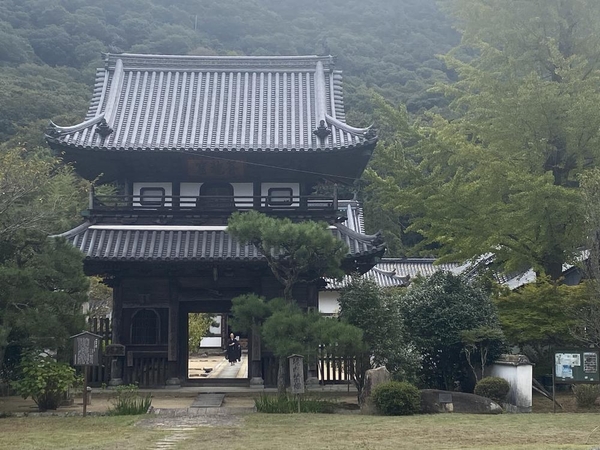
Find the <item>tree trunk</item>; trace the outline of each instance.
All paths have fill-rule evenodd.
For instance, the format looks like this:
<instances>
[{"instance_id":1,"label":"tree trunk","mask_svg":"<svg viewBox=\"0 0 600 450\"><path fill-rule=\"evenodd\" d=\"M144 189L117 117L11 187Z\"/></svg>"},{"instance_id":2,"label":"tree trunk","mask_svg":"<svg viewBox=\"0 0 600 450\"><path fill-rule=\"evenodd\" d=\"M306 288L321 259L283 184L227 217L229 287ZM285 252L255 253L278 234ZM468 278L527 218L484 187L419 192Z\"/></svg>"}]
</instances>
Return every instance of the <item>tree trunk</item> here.
<instances>
[{"instance_id":1,"label":"tree trunk","mask_svg":"<svg viewBox=\"0 0 600 450\"><path fill-rule=\"evenodd\" d=\"M283 357L279 357L278 371L277 378L277 383L278 395L282 396L286 394L286 384L285 380L286 370L286 362L287 358Z\"/></svg>"}]
</instances>

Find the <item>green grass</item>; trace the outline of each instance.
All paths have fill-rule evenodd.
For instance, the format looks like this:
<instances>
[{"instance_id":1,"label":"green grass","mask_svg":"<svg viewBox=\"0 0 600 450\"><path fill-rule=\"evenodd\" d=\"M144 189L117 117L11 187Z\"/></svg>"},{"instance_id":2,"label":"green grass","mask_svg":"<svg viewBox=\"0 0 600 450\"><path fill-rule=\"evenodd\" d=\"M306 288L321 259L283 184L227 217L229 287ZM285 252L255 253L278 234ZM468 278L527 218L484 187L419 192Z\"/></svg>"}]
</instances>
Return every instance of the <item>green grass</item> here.
<instances>
[{"instance_id":1,"label":"green grass","mask_svg":"<svg viewBox=\"0 0 600 450\"><path fill-rule=\"evenodd\" d=\"M593 431L600 423L600 414L534 414L489 416L449 414L445 415L393 417L332 414L298 414L288 415L254 414L243 417L240 427L200 427L188 432L188 438L177 445L176 450L197 450L201 448L225 448L229 450L288 449L384 449L412 450L418 449L505 450L515 449L538 450L587 450L600 445L600 430ZM0 448L32 450L37 449L147 449L160 439L172 432L157 428L137 427L133 425L141 416L95 417L81 418L37 417L0 419Z\"/></svg>"},{"instance_id":2,"label":"green grass","mask_svg":"<svg viewBox=\"0 0 600 450\"><path fill-rule=\"evenodd\" d=\"M44 449L79 450L138 449L147 449L168 433L163 430L151 430L138 428L133 425L139 420L141 416L129 416L107 417L87 416L89 417L32 417L6 418L0 419L0 449L7 450L39 450Z\"/></svg>"}]
</instances>

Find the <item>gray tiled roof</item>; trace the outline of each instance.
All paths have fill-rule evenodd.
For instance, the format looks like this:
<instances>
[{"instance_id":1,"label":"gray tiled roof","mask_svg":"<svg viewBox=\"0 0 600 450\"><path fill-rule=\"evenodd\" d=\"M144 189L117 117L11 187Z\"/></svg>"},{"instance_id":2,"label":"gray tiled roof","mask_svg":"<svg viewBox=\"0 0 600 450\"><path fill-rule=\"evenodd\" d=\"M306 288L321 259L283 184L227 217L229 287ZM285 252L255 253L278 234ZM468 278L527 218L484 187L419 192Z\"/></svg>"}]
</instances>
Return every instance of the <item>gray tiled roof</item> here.
<instances>
[{"instance_id":1,"label":"gray tiled roof","mask_svg":"<svg viewBox=\"0 0 600 450\"><path fill-rule=\"evenodd\" d=\"M362 275L364 277L372 280L381 287L398 287L408 285L411 279L420 276L429 276L438 271L449 271L458 273L461 266L457 263L434 264L435 259L431 258L383 258L374 268ZM340 281L328 279L326 290L340 290L347 286L351 280L351 276L346 276Z\"/></svg>"},{"instance_id":2,"label":"gray tiled roof","mask_svg":"<svg viewBox=\"0 0 600 450\"><path fill-rule=\"evenodd\" d=\"M94 225L87 222L78 227L61 235L82 251L88 260L123 261L178 261L261 260L262 256L253 245L241 245L226 232L224 227L192 226ZM383 253L384 245L378 236L369 236L356 233L342 225L332 228L332 233L346 243L349 249L349 256L354 258L364 255L374 255Z\"/></svg>"},{"instance_id":3,"label":"gray tiled roof","mask_svg":"<svg viewBox=\"0 0 600 450\"><path fill-rule=\"evenodd\" d=\"M98 70L92 100L85 121L75 126L61 127L51 123L46 138L55 144L84 148L114 150L252 151L288 150L293 151L328 151L360 146L367 142L374 143L368 129L352 128L345 123L341 72L335 69L332 57L303 56L299 57L211 57L123 54L108 54L106 60L106 67ZM314 133L322 121L331 133L322 140ZM103 137L102 130L111 132Z\"/></svg>"}]
</instances>

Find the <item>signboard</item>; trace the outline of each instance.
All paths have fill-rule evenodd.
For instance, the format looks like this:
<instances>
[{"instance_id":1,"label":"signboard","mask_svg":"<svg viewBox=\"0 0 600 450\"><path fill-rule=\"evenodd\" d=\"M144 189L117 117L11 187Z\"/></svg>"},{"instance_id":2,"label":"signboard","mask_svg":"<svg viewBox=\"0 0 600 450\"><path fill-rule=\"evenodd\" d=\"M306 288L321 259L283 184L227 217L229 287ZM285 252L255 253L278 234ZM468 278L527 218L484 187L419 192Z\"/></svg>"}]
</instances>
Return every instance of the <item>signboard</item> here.
<instances>
[{"instance_id":1,"label":"signboard","mask_svg":"<svg viewBox=\"0 0 600 450\"><path fill-rule=\"evenodd\" d=\"M73 365L78 366L95 366L100 364L100 350L101 336L88 332L83 332L79 334L71 337L74 341Z\"/></svg>"},{"instance_id":2,"label":"signboard","mask_svg":"<svg viewBox=\"0 0 600 450\"><path fill-rule=\"evenodd\" d=\"M88 390L87 386L88 378L89 366L96 366L100 364L100 354L101 336L86 331L70 337L74 340L73 345L74 354L73 355L73 365L85 367L83 391L83 416L86 418L88 397Z\"/></svg>"},{"instance_id":3,"label":"signboard","mask_svg":"<svg viewBox=\"0 0 600 450\"><path fill-rule=\"evenodd\" d=\"M564 384L577 383L600 383L600 372L598 363L599 357L599 350L589 349L557 350L554 354L554 368L555 382Z\"/></svg>"},{"instance_id":4,"label":"signboard","mask_svg":"<svg viewBox=\"0 0 600 450\"><path fill-rule=\"evenodd\" d=\"M299 355L292 355L288 357L289 362L290 384L292 394L302 394L305 392L304 371L303 356Z\"/></svg>"}]
</instances>

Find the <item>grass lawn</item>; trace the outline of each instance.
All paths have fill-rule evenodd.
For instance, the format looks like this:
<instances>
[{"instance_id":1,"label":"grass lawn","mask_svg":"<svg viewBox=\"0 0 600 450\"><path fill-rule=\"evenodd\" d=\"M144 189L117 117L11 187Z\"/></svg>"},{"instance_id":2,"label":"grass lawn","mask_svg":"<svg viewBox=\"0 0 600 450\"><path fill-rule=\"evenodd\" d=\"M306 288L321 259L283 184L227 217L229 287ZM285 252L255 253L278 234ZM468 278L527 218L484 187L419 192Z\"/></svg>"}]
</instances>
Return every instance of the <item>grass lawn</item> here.
<instances>
[{"instance_id":1,"label":"grass lawn","mask_svg":"<svg viewBox=\"0 0 600 450\"><path fill-rule=\"evenodd\" d=\"M154 443L166 435L169 431L141 429L133 425L141 418L134 416L96 417L88 416L87 418L79 417L34 417L6 418L0 419L0 449L5 450L21 449L25 450L42 449L78 450L136 449L150 449Z\"/></svg>"},{"instance_id":2,"label":"grass lawn","mask_svg":"<svg viewBox=\"0 0 600 450\"><path fill-rule=\"evenodd\" d=\"M563 414L534 414L490 416L457 414L403 417L391 417L348 415L276 415L254 414L245 416L241 427L200 427L192 431L187 431L188 439L178 442L177 450L197 450L201 448L215 448L255 450L264 449L471 449L505 450L512 449L548 450L557 449L590 449L600 444L600 416L596 414ZM150 429L133 426L140 417L90 417L86 418L31 417L0 419L0 449L11 449L148 449L157 441L171 432L157 428Z\"/></svg>"}]
</instances>

